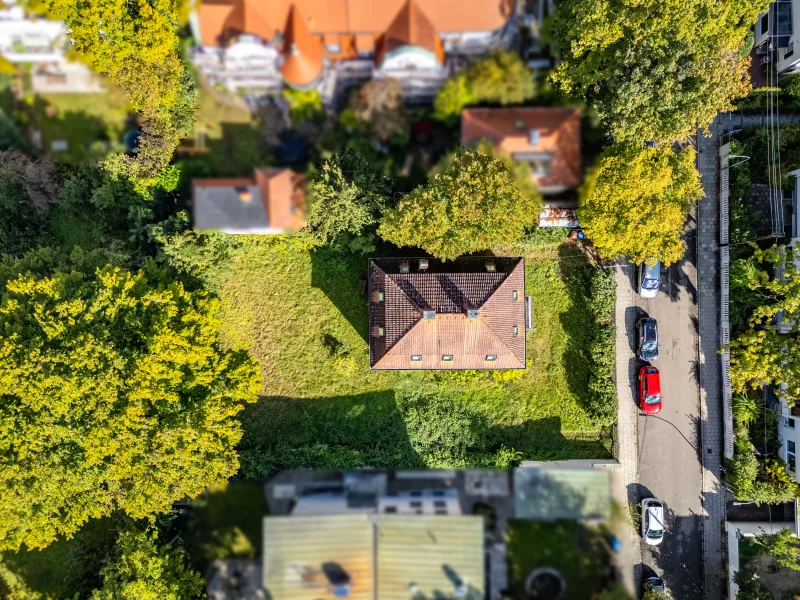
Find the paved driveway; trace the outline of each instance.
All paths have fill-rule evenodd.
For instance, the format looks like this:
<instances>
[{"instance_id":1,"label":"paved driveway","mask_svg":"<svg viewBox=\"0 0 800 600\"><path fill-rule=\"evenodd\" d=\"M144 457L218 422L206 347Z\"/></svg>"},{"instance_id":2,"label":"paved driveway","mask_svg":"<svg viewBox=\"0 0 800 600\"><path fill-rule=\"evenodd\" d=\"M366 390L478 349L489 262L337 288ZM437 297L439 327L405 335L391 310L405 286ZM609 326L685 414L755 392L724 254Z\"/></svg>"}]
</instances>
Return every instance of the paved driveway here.
<instances>
[{"instance_id":1,"label":"paved driveway","mask_svg":"<svg viewBox=\"0 0 800 600\"><path fill-rule=\"evenodd\" d=\"M620 394L620 401L629 401L636 396L638 367L644 364L635 359L635 321L645 315L657 319L659 327L659 358L651 363L660 370L663 399L663 408L659 414L648 416L638 412L639 484L631 495L640 499L651 496L664 501L667 512L667 533L661 546L653 547L642 543L644 574L651 568L663 577L675 600L699 598L703 579L701 505L702 478L698 444L700 410L697 378L696 271L693 263L695 247L692 230L686 243L690 250L685 259L663 272L659 295L653 299L643 299L637 293L632 294L632 305L626 308L625 321L628 343L628 375L631 394ZM632 286L635 279L635 269L631 265L628 269Z\"/></svg>"}]
</instances>

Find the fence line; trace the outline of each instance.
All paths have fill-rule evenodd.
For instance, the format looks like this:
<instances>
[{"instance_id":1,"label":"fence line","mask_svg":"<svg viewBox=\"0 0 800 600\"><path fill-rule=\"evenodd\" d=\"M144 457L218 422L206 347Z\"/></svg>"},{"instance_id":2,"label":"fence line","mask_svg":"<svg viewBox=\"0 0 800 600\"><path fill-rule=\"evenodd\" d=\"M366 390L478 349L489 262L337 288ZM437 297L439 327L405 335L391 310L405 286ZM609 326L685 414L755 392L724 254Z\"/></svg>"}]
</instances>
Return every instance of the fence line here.
<instances>
[{"instance_id":1,"label":"fence line","mask_svg":"<svg viewBox=\"0 0 800 600\"><path fill-rule=\"evenodd\" d=\"M730 319L729 310L730 296L729 279L730 263L729 236L729 186L730 178L728 157L729 153L729 144L723 144L719 150L719 162L720 178L719 201L720 227L719 235L720 271L720 346L726 348L730 341ZM732 390L730 376L730 355L727 351L722 353L721 357L724 441L724 456L732 459L734 447L734 439L733 422L731 401L732 397Z\"/></svg>"}]
</instances>

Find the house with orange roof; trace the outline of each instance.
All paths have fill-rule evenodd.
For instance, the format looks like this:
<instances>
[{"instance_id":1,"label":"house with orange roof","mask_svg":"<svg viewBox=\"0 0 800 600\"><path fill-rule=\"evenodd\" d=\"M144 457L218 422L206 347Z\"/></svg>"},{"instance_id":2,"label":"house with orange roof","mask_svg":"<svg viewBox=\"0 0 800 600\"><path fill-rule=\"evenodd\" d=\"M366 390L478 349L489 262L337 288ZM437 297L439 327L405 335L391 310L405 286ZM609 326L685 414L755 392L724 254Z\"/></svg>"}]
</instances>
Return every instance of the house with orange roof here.
<instances>
[{"instance_id":1,"label":"house with orange roof","mask_svg":"<svg viewBox=\"0 0 800 600\"><path fill-rule=\"evenodd\" d=\"M190 22L196 45L193 51L193 62L210 83L223 85L232 92L259 93L277 91L285 84L297 89L319 89L328 103L334 101L347 89L374 78L393 78L401 81L408 101L430 99L453 71L473 57L507 47L516 33L515 20L517 0L369 0L201 0Z\"/></svg>"},{"instance_id":2,"label":"house with orange roof","mask_svg":"<svg viewBox=\"0 0 800 600\"><path fill-rule=\"evenodd\" d=\"M254 178L197 178L192 180L192 213L194 228L201 231L218 231L230 234L280 234L300 231L305 225L305 176L285 168L255 169Z\"/></svg>"},{"instance_id":3,"label":"house with orange roof","mask_svg":"<svg viewBox=\"0 0 800 600\"><path fill-rule=\"evenodd\" d=\"M470 146L482 140L488 140L496 147L509 153L515 161L530 163L533 178L544 198L544 210L540 217L540 226L577 226L574 209L577 205L575 196L569 198L569 192L576 190L582 182L580 110L576 108L556 107L502 107L498 108L467 108L461 112L461 145Z\"/></svg>"}]
</instances>

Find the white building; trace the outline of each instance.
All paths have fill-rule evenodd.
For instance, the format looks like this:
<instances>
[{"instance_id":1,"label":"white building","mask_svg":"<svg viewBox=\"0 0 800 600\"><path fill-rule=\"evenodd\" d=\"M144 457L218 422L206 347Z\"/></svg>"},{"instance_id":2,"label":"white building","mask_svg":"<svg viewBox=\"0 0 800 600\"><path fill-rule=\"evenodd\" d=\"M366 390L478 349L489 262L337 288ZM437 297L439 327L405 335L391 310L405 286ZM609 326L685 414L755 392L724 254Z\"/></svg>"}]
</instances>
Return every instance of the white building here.
<instances>
[{"instance_id":1,"label":"white building","mask_svg":"<svg viewBox=\"0 0 800 600\"><path fill-rule=\"evenodd\" d=\"M755 27L755 46L763 62L777 61L777 75L785 75L800 72L800 46L795 52L795 46L798 41L798 34L793 24L797 22L800 27L800 0L774 0L770 6L768 11L760 15ZM775 50L771 55L769 49Z\"/></svg>"}]
</instances>

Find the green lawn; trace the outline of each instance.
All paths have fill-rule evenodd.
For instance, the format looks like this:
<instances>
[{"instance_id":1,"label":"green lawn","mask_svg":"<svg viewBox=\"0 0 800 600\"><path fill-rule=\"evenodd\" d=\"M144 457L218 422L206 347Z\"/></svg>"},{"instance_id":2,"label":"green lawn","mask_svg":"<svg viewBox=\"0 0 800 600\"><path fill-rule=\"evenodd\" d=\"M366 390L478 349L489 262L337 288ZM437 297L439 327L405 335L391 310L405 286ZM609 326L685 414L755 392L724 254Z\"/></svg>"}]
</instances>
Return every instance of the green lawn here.
<instances>
[{"instance_id":1,"label":"green lawn","mask_svg":"<svg viewBox=\"0 0 800 600\"><path fill-rule=\"evenodd\" d=\"M51 142L64 139L68 144L68 151L51 153L56 159L66 162L76 162L96 160L103 158L109 149L118 151L122 149L122 137L126 129L126 123L129 113L127 102L120 91L113 88L107 93L38 95L34 97L34 126L42 131L42 149L50 154Z\"/></svg>"},{"instance_id":2,"label":"green lawn","mask_svg":"<svg viewBox=\"0 0 800 600\"><path fill-rule=\"evenodd\" d=\"M608 586L607 567L609 563L609 554L607 545L599 532L574 521L539 522L529 521L510 521L506 531L507 553L510 569L510 587L513 598L521 600L526 599L525 582L531 571L538 568L555 568L567 583L566 600L586 600L601 592Z\"/></svg>"},{"instance_id":3,"label":"green lawn","mask_svg":"<svg viewBox=\"0 0 800 600\"><path fill-rule=\"evenodd\" d=\"M377 467L504 466L511 459L559 459L609 456L608 443L587 418L582 403L586 398L589 375L585 350L590 336L591 322L585 296L573 278L579 270L589 268L573 246L535 248L526 258L526 292L533 295L536 332L528 334L528 367L527 371L465 372L370 372L368 360L366 299L357 294L358 279L366 274L365 258L345 258L324 250L313 254L298 247L290 238L241 237L243 244L221 286L224 308L223 338L229 346L248 349L261 363L264 383L259 403L247 407L243 417L245 436L240 446L243 476L264 476L279 469L297 467L326 468L373 466Z\"/></svg>"}]
</instances>

